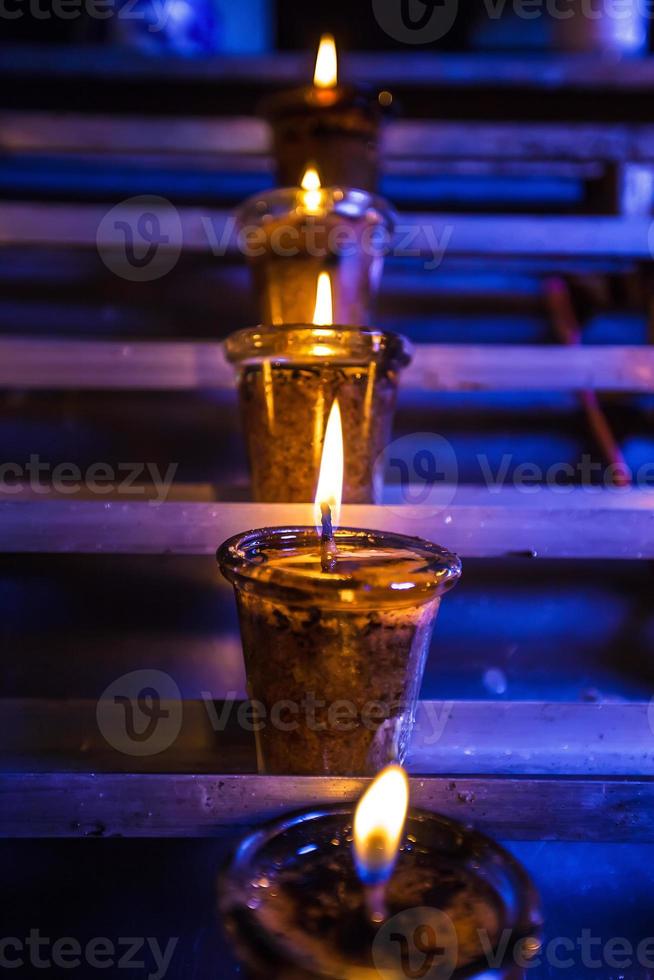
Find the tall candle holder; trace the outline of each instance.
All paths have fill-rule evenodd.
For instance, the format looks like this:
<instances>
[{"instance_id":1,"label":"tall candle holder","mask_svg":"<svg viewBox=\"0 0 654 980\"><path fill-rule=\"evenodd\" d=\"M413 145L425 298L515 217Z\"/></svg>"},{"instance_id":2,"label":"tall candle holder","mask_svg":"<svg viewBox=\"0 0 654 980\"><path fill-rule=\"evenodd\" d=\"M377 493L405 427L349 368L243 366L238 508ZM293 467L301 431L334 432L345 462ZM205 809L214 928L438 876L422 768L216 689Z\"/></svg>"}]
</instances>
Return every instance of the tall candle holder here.
<instances>
[{"instance_id":1,"label":"tall candle holder","mask_svg":"<svg viewBox=\"0 0 654 980\"><path fill-rule=\"evenodd\" d=\"M279 327L259 327L235 333L226 342L226 356L238 369L241 412L248 450L254 500L269 502L308 502L314 500L327 419L333 403L338 396L343 422L345 450L345 476L344 501L351 503L380 502L382 474L375 469L378 458L390 441L400 372L411 361L411 347L403 337L394 334L351 327L302 325Z\"/></svg>"},{"instance_id":2,"label":"tall candle holder","mask_svg":"<svg viewBox=\"0 0 654 980\"><path fill-rule=\"evenodd\" d=\"M322 272L329 271L334 297L334 318L336 322L364 325L369 322L372 301L378 289L395 221L395 213L386 201L354 187L321 187L321 173L305 165L301 186L277 189L254 196L243 205L238 216L246 246L246 251L259 302L261 321L267 324L281 325L312 322L317 281Z\"/></svg>"},{"instance_id":3,"label":"tall candle holder","mask_svg":"<svg viewBox=\"0 0 654 980\"><path fill-rule=\"evenodd\" d=\"M460 559L436 545L419 539L366 530L338 529L333 535L335 561L325 566L321 537L313 528L274 528L251 531L227 541L219 550L218 559L222 572L235 587L250 697L264 711L257 732L259 768L262 773L351 775L374 773L389 762L405 757L430 641L442 595L454 586L461 575Z\"/></svg>"}]
</instances>

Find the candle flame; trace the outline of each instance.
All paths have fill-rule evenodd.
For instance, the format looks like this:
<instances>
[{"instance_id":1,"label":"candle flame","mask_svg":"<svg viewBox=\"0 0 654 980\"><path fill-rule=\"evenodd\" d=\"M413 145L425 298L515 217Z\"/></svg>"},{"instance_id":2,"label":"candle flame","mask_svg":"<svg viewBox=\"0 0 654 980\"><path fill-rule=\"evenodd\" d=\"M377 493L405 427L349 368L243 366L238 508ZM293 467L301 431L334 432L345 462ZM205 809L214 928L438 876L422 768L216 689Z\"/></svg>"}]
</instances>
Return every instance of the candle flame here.
<instances>
[{"instance_id":1,"label":"candle flame","mask_svg":"<svg viewBox=\"0 0 654 980\"><path fill-rule=\"evenodd\" d=\"M316 527L320 534L322 523L322 507L327 504L331 511L332 521L334 529L339 525L340 517L344 472L344 457L342 423L339 403L335 398L330 413L325 434L317 491L315 499L314 516Z\"/></svg>"},{"instance_id":2,"label":"candle flame","mask_svg":"<svg viewBox=\"0 0 654 980\"><path fill-rule=\"evenodd\" d=\"M407 774L402 767L393 764L380 773L361 799L356 810L354 824L354 844L357 867L363 883L372 885L381 884L390 878L396 861L408 810L409 786Z\"/></svg>"},{"instance_id":3,"label":"candle flame","mask_svg":"<svg viewBox=\"0 0 654 980\"><path fill-rule=\"evenodd\" d=\"M331 279L328 272L321 272L318 279L316 295L316 301L313 319L314 326L331 326L333 323L333 299Z\"/></svg>"},{"instance_id":4,"label":"candle flame","mask_svg":"<svg viewBox=\"0 0 654 980\"><path fill-rule=\"evenodd\" d=\"M314 165L308 165L301 182L301 187L304 192L303 197L303 206L307 214L312 215L317 215L321 213L322 197L322 188L320 176L317 169Z\"/></svg>"},{"instance_id":5,"label":"candle flame","mask_svg":"<svg viewBox=\"0 0 654 980\"><path fill-rule=\"evenodd\" d=\"M306 191L313 191L321 189L321 182L319 174L315 166L313 165L309 165L304 174L301 184L302 188Z\"/></svg>"},{"instance_id":6,"label":"candle flame","mask_svg":"<svg viewBox=\"0 0 654 980\"><path fill-rule=\"evenodd\" d=\"M317 57L314 79L314 87L322 89L332 89L336 87L338 82L338 60L336 46L334 37L330 34L324 34L321 39Z\"/></svg>"}]
</instances>

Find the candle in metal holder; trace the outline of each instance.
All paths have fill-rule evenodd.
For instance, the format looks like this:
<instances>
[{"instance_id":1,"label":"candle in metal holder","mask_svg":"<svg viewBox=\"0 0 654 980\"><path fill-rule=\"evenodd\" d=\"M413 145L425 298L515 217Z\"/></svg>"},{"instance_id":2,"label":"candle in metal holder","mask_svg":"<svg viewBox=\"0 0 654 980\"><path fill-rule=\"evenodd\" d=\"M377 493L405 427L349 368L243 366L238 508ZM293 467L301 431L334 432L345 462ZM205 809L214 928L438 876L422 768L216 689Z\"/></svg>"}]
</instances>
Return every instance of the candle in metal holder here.
<instances>
[{"instance_id":1,"label":"candle in metal holder","mask_svg":"<svg viewBox=\"0 0 654 980\"><path fill-rule=\"evenodd\" d=\"M227 541L217 553L222 572L235 586L250 699L263 710L256 737L260 772L266 773L354 775L374 773L388 763L405 757L432 632L442 595L454 586L461 575L461 560L438 546L419 539L366 530L335 529L331 559L326 566L321 536L315 528L273 528L251 531Z\"/></svg>"},{"instance_id":2,"label":"candle in metal holder","mask_svg":"<svg viewBox=\"0 0 654 980\"><path fill-rule=\"evenodd\" d=\"M298 185L265 192L254 196L244 204L238 215L242 239L255 284L262 323L279 325L312 322L317 284L321 272L329 272L333 291L334 315L336 322L364 325L369 322L372 302L378 289L395 222L395 214L387 202L365 191L343 186L321 187L321 173L309 165L298 178Z\"/></svg>"},{"instance_id":3,"label":"candle in metal holder","mask_svg":"<svg viewBox=\"0 0 654 980\"><path fill-rule=\"evenodd\" d=\"M380 980L422 976L432 980L516 980L530 973L520 967L539 952L542 921L538 896L525 870L509 853L486 837L442 816L418 810L409 811L395 868L387 888L385 922L372 923L352 848L354 814L351 806L330 807L314 807L311 811L277 820L244 839L220 880L220 909L240 959L255 980L272 977L278 980Z\"/></svg>"},{"instance_id":4,"label":"candle in metal holder","mask_svg":"<svg viewBox=\"0 0 654 980\"><path fill-rule=\"evenodd\" d=\"M345 466L344 498L347 503L380 502L382 474L376 468L381 453L390 442L400 371L411 359L410 344L400 336L379 331L333 326L260 327L236 333L226 341L227 356L237 367L242 422L247 445L254 500L270 502L311 502L315 496L324 435L332 404L338 397L344 434Z\"/></svg>"},{"instance_id":5,"label":"candle in metal holder","mask_svg":"<svg viewBox=\"0 0 654 980\"><path fill-rule=\"evenodd\" d=\"M324 35L320 45L313 84L269 97L262 105L262 112L272 126L274 152L277 163L278 182L282 187L299 184L307 160L316 160L326 184L356 187L372 191L377 187L379 176L379 136L382 118L394 100L389 92L375 93L361 86L339 84L337 58L334 40L331 35Z\"/></svg>"}]
</instances>

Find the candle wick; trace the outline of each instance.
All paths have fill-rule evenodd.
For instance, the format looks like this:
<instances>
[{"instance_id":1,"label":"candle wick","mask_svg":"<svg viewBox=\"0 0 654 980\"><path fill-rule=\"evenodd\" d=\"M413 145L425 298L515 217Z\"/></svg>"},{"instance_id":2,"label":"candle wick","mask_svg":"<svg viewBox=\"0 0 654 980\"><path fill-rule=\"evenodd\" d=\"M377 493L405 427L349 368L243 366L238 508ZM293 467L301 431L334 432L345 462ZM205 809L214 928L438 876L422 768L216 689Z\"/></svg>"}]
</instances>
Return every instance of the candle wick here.
<instances>
[{"instance_id":1,"label":"candle wick","mask_svg":"<svg viewBox=\"0 0 654 980\"><path fill-rule=\"evenodd\" d=\"M380 925L388 919L388 909L386 895L386 883L366 886L365 891L365 904L368 920L375 926Z\"/></svg>"},{"instance_id":2,"label":"candle wick","mask_svg":"<svg viewBox=\"0 0 654 980\"><path fill-rule=\"evenodd\" d=\"M326 573L334 571L336 565L337 549L334 535L331 508L328 503L321 503L321 520L322 524L321 537L321 563L322 571Z\"/></svg>"}]
</instances>

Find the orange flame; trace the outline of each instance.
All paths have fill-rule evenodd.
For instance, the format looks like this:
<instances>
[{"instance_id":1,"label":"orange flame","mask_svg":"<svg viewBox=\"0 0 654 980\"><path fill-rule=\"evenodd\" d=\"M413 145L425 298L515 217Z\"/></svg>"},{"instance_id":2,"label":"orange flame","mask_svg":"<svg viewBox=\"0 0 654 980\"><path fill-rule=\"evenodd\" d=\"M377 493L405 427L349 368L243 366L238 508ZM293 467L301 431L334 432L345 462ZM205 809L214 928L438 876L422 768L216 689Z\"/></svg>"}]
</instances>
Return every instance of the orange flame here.
<instances>
[{"instance_id":1,"label":"orange flame","mask_svg":"<svg viewBox=\"0 0 654 980\"><path fill-rule=\"evenodd\" d=\"M368 789L358 804L354 822L354 843L357 865L363 882L376 884L387 880L392 873L397 857L408 810L409 786L407 774L401 766L393 765L383 770Z\"/></svg>"},{"instance_id":2,"label":"orange flame","mask_svg":"<svg viewBox=\"0 0 654 980\"><path fill-rule=\"evenodd\" d=\"M317 57L314 78L314 87L322 89L332 89L336 87L338 83L338 58L334 36L330 34L324 34L321 39Z\"/></svg>"},{"instance_id":3,"label":"orange flame","mask_svg":"<svg viewBox=\"0 0 654 980\"><path fill-rule=\"evenodd\" d=\"M325 504L330 507L334 529L338 526L340 518L344 473L344 457L342 423L339 402L335 399L330 412L324 440L322 457L314 509L314 520L318 531L320 532L322 520L322 508Z\"/></svg>"}]
</instances>

